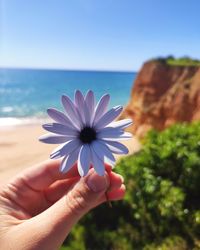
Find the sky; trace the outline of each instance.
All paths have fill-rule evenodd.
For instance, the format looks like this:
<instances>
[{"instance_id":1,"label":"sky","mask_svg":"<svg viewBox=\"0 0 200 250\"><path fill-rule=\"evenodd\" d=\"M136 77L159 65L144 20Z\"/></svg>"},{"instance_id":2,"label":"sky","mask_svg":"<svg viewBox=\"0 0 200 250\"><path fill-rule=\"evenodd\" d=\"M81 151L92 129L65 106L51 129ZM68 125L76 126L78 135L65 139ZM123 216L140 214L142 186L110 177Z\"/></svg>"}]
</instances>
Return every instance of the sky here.
<instances>
[{"instance_id":1,"label":"sky","mask_svg":"<svg viewBox=\"0 0 200 250\"><path fill-rule=\"evenodd\" d=\"M200 58L200 0L194 0L88 0L0 0L0 67L45 68L100 70L137 71L146 60L159 56L173 55L178 57L187 55L196 58Z\"/></svg>"}]
</instances>

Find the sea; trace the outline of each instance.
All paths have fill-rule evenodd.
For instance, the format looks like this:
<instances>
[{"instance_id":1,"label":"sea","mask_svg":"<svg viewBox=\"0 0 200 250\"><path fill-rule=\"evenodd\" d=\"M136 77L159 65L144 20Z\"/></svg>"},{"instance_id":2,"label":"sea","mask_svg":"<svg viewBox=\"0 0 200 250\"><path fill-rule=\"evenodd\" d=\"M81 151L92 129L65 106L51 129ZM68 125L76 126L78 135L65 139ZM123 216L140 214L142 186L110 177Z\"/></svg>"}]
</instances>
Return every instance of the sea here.
<instances>
[{"instance_id":1,"label":"sea","mask_svg":"<svg viewBox=\"0 0 200 250\"><path fill-rule=\"evenodd\" d=\"M75 90L81 90L84 94L90 89L94 91L97 100L106 93L109 93L111 97L110 103L110 107L117 105L121 105L125 106L128 103L133 83L136 76L136 72L120 72L98 71L61 70L27 69L16 69L0 68L0 127L27 124L42 123L47 117L46 110L50 107L58 108L59 110L63 110L60 99L62 94L65 94L72 98L73 98Z\"/></svg>"}]
</instances>

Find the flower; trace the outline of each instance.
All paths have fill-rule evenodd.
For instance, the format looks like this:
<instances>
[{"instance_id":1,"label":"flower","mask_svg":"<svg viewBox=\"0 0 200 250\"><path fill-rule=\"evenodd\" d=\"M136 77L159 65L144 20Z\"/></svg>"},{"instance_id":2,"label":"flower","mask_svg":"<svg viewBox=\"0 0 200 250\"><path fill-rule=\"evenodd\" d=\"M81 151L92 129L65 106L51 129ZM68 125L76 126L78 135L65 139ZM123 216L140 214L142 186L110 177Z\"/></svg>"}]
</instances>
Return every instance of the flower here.
<instances>
[{"instance_id":1,"label":"flower","mask_svg":"<svg viewBox=\"0 0 200 250\"><path fill-rule=\"evenodd\" d=\"M52 144L61 144L51 153L50 158L53 159L64 157L60 166L60 171L66 173L74 164L77 160L77 165L80 176L84 176L88 173L91 163L97 173L102 176L105 172L104 161L112 166L116 163L113 154L128 154L128 149L116 140L121 140L131 138L131 134L127 132L124 132L124 128L128 127L132 122L130 119L126 119L112 122L122 112L123 106L116 106L107 111L110 96L107 94L101 97L95 108L95 102L94 93L90 90L86 93L85 99L81 92L78 89L75 93L74 102L66 95L62 95L62 103L65 109L65 113L59 111L53 108L49 108L47 111L48 115L56 122L45 124L44 123L43 128L51 133L43 135L38 139L42 142Z\"/></svg>"}]
</instances>

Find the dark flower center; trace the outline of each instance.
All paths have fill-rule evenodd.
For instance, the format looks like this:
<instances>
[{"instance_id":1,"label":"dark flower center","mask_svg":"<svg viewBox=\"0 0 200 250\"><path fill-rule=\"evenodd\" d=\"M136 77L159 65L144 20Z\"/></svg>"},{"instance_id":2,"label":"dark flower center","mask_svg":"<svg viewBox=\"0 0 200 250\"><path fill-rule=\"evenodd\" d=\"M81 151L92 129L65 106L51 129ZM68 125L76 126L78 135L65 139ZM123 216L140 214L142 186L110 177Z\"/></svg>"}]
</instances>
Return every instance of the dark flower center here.
<instances>
[{"instance_id":1,"label":"dark flower center","mask_svg":"<svg viewBox=\"0 0 200 250\"><path fill-rule=\"evenodd\" d=\"M96 139L96 132L93 128L89 127L86 127L82 129L79 135L79 139L84 143L88 143L89 144Z\"/></svg>"}]
</instances>

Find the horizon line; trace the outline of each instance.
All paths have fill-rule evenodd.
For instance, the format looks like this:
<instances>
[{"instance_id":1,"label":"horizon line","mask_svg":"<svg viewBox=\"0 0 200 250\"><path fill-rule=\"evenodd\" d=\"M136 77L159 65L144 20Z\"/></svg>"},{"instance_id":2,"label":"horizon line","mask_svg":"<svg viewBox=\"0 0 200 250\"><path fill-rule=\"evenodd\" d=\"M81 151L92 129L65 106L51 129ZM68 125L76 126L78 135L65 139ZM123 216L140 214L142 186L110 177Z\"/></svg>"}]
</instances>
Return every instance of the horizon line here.
<instances>
[{"instance_id":1,"label":"horizon line","mask_svg":"<svg viewBox=\"0 0 200 250\"><path fill-rule=\"evenodd\" d=\"M6 66L1 66L0 64L0 69L8 69L31 70L44 70L49 71L47 70L62 71L75 71L90 72L88 71L97 72L113 72L126 73L135 73L139 72L135 70L131 70L115 69L95 69L79 68L62 68L40 67L30 67Z\"/></svg>"}]
</instances>

